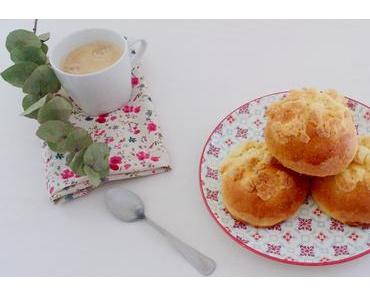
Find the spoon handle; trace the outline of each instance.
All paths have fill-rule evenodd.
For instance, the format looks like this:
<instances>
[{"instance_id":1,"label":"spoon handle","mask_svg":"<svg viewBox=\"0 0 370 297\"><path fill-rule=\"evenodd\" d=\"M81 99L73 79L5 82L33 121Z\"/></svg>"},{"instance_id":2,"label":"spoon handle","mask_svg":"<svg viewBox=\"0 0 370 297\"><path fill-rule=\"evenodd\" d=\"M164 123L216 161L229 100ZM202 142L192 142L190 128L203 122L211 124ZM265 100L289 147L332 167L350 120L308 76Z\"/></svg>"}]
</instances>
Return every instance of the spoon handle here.
<instances>
[{"instance_id":1,"label":"spoon handle","mask_svg":"<svg viewBox=\"0 0 370 297\"><path fill-rule=\"evenodd\" d=\"M176 237L159 225L148 218L145 220L154 228L161 233L182 256L196 269L203 275L209 275L216 269L216 264L214 260L206 256L192 247L182 241Z\"/></svg>"}]
</instances>

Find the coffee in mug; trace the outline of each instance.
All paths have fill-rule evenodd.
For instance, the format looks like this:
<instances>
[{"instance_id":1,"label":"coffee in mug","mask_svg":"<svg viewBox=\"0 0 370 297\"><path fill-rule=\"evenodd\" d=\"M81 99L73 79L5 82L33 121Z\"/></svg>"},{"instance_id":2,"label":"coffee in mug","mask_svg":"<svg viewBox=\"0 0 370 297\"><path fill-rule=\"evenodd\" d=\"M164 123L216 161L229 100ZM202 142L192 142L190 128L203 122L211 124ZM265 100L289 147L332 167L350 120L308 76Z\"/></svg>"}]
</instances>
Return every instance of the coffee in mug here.
<instances>
[{"instance_id":1,"label":"coffee in mug","mask_svg":"<svg viewBox=\"0 0 370 297\"><path fill-rule=\"evenodd\" d=\"M78 47L69 52L62 62L60 67L64 72L74 74L84 74L96 72L103 69L108 67L116 62L121 57L123 53L123 49L119 46L113 42L101 41L96 41L94 42L88 43Z\"/></svg>"}]
</instances>

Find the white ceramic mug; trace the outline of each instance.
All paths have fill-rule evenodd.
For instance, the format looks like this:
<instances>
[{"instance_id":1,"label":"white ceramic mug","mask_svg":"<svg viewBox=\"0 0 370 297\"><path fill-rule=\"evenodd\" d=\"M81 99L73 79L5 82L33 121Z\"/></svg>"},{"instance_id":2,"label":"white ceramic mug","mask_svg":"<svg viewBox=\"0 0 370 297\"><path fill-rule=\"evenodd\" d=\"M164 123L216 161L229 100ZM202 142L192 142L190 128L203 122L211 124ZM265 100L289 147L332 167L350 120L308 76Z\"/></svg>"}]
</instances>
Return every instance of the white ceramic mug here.
<instances>
[{"instance_id":1,"label":"white ceramic mug","mask_svg":"<svg viewBox=\"0 0 370 297\"><path fill-rule=\"evenodd\" d=\"M88 114L94 116L112 111L120 107L130 99L132 89L131 80L131 75L132 65L136 63L142 56L146 48L146 44L145 40L136 40L129 45L126 39L117 32L106 29L88 29L75 32L64 39L55 46L50 55L50 63L62 85L65 90L82 109ZM108 67L96 72L85 74L72 74L62 71L60 67L61 63L68 53L79 46L95 41L103 41L112 42L121 47L123 51L122 56L113 64ZM135 55L131 57L130 53L134 44L136 44Z\"/></svg>"}]
</instances>

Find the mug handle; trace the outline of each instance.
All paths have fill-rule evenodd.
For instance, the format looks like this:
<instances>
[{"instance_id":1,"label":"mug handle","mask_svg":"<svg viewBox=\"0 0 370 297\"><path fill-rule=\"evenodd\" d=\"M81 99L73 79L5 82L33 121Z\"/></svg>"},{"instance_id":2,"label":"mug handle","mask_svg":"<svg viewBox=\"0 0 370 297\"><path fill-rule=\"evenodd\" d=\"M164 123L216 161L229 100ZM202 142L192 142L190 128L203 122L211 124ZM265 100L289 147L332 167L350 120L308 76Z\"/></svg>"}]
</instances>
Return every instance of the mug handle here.
<instances>
[{"instance_id":1,"label":"mug handle","mask_svg":"<svg viewBox=\"0 0 370 297\"><path fill-rule=\"evenodd\" d=\"M132 55L132 60L131 58L132 64L137 64L144 54L146 50L147 46L147 42L143 39L138 39L129 44L129 49L132 53L133 50L134 52Z\"/></svg>"}]
</instances>

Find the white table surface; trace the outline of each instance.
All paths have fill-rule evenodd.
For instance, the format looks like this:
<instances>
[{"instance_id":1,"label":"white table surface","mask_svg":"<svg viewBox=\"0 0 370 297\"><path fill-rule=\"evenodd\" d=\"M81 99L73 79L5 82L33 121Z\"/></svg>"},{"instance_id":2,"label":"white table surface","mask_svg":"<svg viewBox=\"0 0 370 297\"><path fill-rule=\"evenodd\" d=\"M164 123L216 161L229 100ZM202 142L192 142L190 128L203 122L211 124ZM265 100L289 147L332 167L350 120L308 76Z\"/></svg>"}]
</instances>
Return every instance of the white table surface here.
<instances>
[{"instance_id":1,"label":"white table surface","mask_svg":"<svg viewBox=\"0 0 370 297\"><path fill-rule=\"evenodd\" d=\"M198 275L160 236L144 223L124 224L113 218L105 208L102 195L105 189L121 184L141 195L145 203L148 215L181 238L215 259L218 265L215 276L370 276L370 256L336 266L320 267L301 267L277 263L248 252L234 242L220 229L209 215L200 196L197 173L200 153L208 134L225 114L250 99L273 92L306 86L321 88L334 88L347 95L370 103L369 21L152 21L40 20L39 33L51 31L50 45L72 31L90 27L105 27L115 29L127 35L146 39L149 45L143 66L159 116L165 139L173 161L173 170L169 173L119 182L101 188L83 198L65 204L53 205L47 198L39 139L34 135L37 123L21 116L21 91L0 80L1 99L0 128L1 139L0 154L1 161L0 180L0 276L194 276ZM0 21L0 70L11 64L4 45L7 32L17 28L32 29L32 20Z\"/></svg>"}]
</instances>

